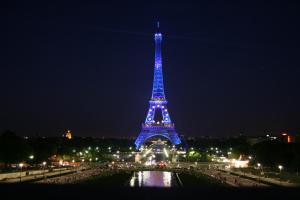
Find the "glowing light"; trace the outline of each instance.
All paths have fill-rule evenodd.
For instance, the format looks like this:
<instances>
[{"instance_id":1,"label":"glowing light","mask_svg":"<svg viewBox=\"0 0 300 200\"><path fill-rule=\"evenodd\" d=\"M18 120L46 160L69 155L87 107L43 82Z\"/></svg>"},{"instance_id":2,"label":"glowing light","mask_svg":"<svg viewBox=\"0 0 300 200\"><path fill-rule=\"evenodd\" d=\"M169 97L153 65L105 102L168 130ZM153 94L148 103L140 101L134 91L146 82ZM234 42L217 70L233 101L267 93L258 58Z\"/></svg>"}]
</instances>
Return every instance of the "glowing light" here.
<instances>
[{"instance_id":1,"label":"glowing light","mask_svg":"<svg viewBox=\"0 0 300 200\"><path fill-rule=\"evenodd\" d=\"M237 160L233 159L231 162L232 167L239 168L244 168L248 167L249 161L250 160Z\"/></svg>"},{"instance_id":2,"label":"glowing light","mask_svg":"<svg viewBox=\"0 0 300 200\"><path fill-rule=\"evenodd\" d=\"M171 173L169 172L163 172L163 182L165 187L171 187L171 182L172 178L171 177Z\"/></svg>"},{"instance_id":3,"label":"glowing light","mask_svg":"<svg viewBox=\"0 0 300 200\"><path fill-rule=\"evenodd\" d=\"M288 135L287 140L288 143L291 143L292 141L291 136Z\"/></svg>"},{"instance_id":4,"label":"glowing light","mask_svg":"<svg viewBox=\"0 0 300 200\"><path fill-rule=\"evenodd\" d=\"M139 187L141 187L142 183L142 172L140 170L138 173L138 177Z\"/></svg>"},{"instance_id":5,"label":"glowing light","mask_svg":"<svg viewBox=\"0 0 300 200\"><path fill-rule=\"evenodd\" d=\"M169 155L166 149L164 148L163 150L165 154L165 155L168 159Z\"/></svg>"},{"instance_id":6,"label":"glowing light","mask_svg":"<svg viewBox=\"0 0 300 200\"><path fill-rule=\"evenodd\" d=\"M258 165L256 166L261 167L261 164L259 163L256 164Z\"/></svg>"},{"instance_id":7,"label":"glowing light","mask_svg":"<svg viewBox=\"0 0 300 200\"><path fill-rule=\"evenodd\" d=\"M135 183L134 185L136 177L134 175L130 180L130 187L134 187Z\"/></svg>"},{"instance_id":8,"label":"glowing light","mask_svg":"<svg viewBox=\"0 0 300 200\"><path fill-rule=\"evenodd\" d=\"M151 149L147 150L143 156L144 157L146 157L147 154L150 153Z\"/></svg>"}]
</instances>

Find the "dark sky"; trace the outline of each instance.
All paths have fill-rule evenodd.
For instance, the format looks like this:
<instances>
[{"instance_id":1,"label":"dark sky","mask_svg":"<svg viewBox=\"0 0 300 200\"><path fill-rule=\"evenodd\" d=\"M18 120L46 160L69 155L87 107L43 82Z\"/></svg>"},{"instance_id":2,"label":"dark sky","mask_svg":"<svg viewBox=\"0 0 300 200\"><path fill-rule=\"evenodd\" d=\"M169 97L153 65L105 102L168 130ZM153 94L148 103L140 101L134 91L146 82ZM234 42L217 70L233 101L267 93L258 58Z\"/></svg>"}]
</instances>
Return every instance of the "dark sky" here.
<instances>
[{"instance_id":1,"label":"dark sky","mask_svg":"<svg viewBox=\"0 0 300 200\"><path fill-rule=\"evenodd\" d=\"M235 4L214 2L197 4L188 3L176 4L118 4L86 3L86 1L57 1L19 2L10 1L1 8L1 31L2 55L0 61L0 132L10 128L20 135L36 135L54 136L61 134L64 129L71 129L75 135L86 136L137 136L145 118L152 87L154 56L154 43L153 36L156 20L159 19L163 36L163 65L166 95L171 118L175 122L178 132L187 136L230 136L242 132L249 135L261 134L267 131L274 133L285 130L298 132L300 128L299 116L300 112L300 56L299 5L286 1L267 3L263 1L251 1Z\"/></svg>"}]
</instances>

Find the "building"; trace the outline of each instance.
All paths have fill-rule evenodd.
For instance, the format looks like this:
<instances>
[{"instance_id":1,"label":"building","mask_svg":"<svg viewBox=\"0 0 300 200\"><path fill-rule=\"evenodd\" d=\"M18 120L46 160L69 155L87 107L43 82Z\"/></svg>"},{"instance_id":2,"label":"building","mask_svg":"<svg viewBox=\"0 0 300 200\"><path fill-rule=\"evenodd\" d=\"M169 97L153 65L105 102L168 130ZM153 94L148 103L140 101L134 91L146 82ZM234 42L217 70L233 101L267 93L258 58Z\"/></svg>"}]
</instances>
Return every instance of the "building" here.
<instances>
[{"instance_id":1,"label":"building","mask_svg":"<svg viewBox=\"0 0 300 200\"><path fill-rule=\"evenodd\" d=\"M68 139L72 139L72 134L70 130L67 130L63 136L64 137Z\"/></svg>"}]
</instances>

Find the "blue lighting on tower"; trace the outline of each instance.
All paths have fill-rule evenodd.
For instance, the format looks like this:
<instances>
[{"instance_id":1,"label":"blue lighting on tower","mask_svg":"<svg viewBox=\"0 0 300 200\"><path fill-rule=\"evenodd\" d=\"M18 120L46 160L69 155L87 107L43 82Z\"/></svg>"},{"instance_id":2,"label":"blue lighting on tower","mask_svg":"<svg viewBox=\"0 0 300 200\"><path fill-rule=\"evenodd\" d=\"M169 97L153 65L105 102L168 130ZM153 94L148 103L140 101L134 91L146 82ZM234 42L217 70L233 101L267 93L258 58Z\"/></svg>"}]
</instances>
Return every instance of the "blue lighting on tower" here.
<instances>
[{"instance_id":1,"label":"blue lighting on tower","mask_svg":"<svg viewBox=\"0 0 300 200\"><path fill-rule=\"evenodd\" d=\"M145 121L142 125L142 130L139 135L135 142L136 148L139 149L144 142L150 138L156 136L161 136L166 138L172 142L172 144L176 145L182 143L175 130L174 122L172 123L167 107L167 101L165 97L163 80L162 61L161 49L162 37L162 33L158 32L154 34L155 46L155 55L154 74L152 94L151 99L149 102L150 105L148 111ZM158 111L163 115L161 121L155 121L155 117ZM157 22L157 28L159 28L159 22Z\"/></svg>"}]
</instances>

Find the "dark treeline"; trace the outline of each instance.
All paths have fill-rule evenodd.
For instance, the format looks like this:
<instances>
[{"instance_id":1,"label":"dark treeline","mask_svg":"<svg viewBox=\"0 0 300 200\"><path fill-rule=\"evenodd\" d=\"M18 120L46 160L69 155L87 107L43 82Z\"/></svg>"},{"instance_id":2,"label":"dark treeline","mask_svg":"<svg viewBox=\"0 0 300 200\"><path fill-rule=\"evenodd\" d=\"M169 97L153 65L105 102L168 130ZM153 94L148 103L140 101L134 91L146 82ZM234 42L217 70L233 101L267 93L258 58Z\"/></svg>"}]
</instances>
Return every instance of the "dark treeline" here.
<instances>
[{"instance_id":1,"label":"dark treeline","mask_svg":"<svg viewBox=\"0 0 300 200\"><path fill-rule=\"evenodd\" d=\"M251 160L251 164L255 165L256 163L260 163L264 166L273 168L277 168L279 164L280 165L284 165L286 170L293 171L300 171L300 143L285 143L279 140L270 140L257 143L258 144L251 145L247 141L247 137L243 136L239 136L241 137L218 139L200 138L187 141L190 147L194 147L195 150L199 150L200 153L204 153L211 148L218 147L221 151L222 149L225 156L229 150L237 159L241 155L251 155L253 159Z\"/></svg>"},{"instance_id":2,"label":"dark treeline","mask_svg":"<svg viewBox=\"0 0 300 200\"><path fill-rule=\"evenodd\" d=\"M255 155L254 160L254 161L259 162L266 166L277 168L278 165L283 165L288 169L292 171L298 171L300 168L300 144L298 143L288 143L290 144L280 142L278 141L266 141L253 145L251 149L252 154Z\"/></svg>"},{"instance_id":3,"label":"dark treeline","mask_svg":"<svg viewBox=\"0 0 300 200\"><path fill-rule=\"evenodd\" d=\"M111 152L122 151L129 151L129 147L132 146L133 148L133 140L125 139L111 139L107 138L103 139L99 138L85 138L75 137L70 140L66 138L62 137L40 137L24 138L17 136L14 132L10 131L6 131L0 135L0 162L4 168L8 167L12 164L16 164L21 162L25 162L30 164L39 163L46 161L52 156L54 155L62 157L74 155L79 152L89 148L93 151L89 151L95 155L95 149L97 146L97 157L102 158L102 154L106 154ZM31 155L34 158L30 158Z\"/></svg>"}]
</instances>

